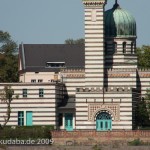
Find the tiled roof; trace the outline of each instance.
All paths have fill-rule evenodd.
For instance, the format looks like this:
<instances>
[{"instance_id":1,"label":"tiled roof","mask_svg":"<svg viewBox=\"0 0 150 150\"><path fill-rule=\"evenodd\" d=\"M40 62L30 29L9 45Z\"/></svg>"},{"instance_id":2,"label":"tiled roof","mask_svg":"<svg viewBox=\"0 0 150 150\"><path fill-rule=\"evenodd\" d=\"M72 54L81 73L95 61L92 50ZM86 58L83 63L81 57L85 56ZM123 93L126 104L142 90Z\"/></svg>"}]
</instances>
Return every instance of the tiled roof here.
<instances>
[{"instance_id":1,"label":"tiled roof","mask_svg":"<svg viewBox=\"0 0 150 150\"><path fill-rule=\"evenodd\" d=\"M60 68L47 68L46 65L47 62L65 62L66 68L84 68L85 64L84 51L84 45L66 44L24 44L19 46L19 54L22 64L24 63L24 67L25 67L23 71L36 72L57 71L59 71Z\"/></svg>"}]
</instances>

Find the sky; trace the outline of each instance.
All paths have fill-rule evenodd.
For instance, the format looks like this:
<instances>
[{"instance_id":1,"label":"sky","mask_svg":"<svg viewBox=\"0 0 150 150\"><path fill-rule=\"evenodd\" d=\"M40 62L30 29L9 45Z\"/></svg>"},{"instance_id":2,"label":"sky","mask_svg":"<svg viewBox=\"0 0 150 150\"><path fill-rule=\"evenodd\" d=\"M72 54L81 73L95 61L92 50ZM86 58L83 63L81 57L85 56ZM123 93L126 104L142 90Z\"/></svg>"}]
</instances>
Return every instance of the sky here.
<instances>
[{"instance_id":1,"label":"sky","mask_svg":"<svg viewBox=\"0 0 150 150\"><path fill-rule=\"evenodd\" d=\"M84 38L84 7L81 0L0 0L0 30L9 32L13 40L19 44L22 42L25 44L62 44L66 39L71 38L76 39L80 38ZM146 45L150 45L150 0L117 0L121 7L127 10L135 17L137 24L137 45L139 46ZM107 0L107 4L105 10L111 9L114 4L115 0Z\"/></svg>"}]
</instances>

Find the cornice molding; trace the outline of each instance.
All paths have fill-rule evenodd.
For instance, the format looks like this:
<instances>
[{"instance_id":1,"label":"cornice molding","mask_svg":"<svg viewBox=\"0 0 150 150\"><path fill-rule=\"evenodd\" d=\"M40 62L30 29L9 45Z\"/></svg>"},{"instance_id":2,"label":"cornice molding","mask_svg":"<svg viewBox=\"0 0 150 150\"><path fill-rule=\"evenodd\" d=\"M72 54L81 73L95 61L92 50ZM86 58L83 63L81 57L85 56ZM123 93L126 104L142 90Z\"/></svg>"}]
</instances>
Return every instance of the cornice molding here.
<instances>
[{"instance_id":1,"label":"cornice molding","mask_svg":"<svg viewBox=\"0 0 150 150\"><path fill-rule=\"evenodd\" d=\"M83 4L86 6L100 6L105 4L107 2L104 0L83 0Z\"/></svg>"}]
</instances>

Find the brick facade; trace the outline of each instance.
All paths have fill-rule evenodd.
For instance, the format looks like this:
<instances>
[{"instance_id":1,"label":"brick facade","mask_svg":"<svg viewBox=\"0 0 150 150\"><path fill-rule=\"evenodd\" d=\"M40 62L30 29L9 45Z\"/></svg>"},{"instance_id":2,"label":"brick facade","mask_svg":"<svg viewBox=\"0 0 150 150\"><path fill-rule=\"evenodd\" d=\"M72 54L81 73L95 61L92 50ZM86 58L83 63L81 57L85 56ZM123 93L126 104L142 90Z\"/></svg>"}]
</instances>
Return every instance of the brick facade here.
<instances>
[{"instance_id":1,"label":"brick facade","mask_svg":"<svg viewBox=\"0 0 150 150\"><path fill-rule=\"evenodd\" d=\"M139 139L146 142L150 142L150 130L135 130L131 131L122 130L118 131L98 132L92 130L84 131L77 130L77 131L70 132L62 131L52 131L52 138L54 139L55 143L55 145L75 145L94 145L99 143L104 142L110 143L114 141L124 142L126 143L135 139L141 138Z\"/></svg>"}]
</instances>

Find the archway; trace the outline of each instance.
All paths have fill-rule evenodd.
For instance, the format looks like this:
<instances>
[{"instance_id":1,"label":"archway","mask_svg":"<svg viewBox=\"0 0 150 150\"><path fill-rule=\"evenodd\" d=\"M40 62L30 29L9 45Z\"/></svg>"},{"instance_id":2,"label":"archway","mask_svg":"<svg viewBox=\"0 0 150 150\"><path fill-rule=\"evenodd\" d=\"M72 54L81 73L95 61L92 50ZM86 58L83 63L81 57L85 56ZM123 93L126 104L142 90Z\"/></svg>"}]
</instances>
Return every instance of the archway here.
<instances>
[{"instance_id":1,"label":"archway","mask_svg":"<svg viewBox=\"0 0 150 150\"><path fill-rule=\"evenodd\" d=\"M96 130L99 131L105 131L112 130L112 119L111 115L106 112L102 112L98 114L96 118Z\"/></svg>"}]
</instances>

